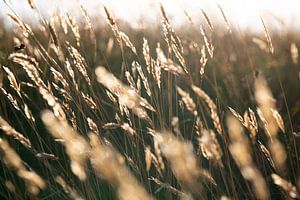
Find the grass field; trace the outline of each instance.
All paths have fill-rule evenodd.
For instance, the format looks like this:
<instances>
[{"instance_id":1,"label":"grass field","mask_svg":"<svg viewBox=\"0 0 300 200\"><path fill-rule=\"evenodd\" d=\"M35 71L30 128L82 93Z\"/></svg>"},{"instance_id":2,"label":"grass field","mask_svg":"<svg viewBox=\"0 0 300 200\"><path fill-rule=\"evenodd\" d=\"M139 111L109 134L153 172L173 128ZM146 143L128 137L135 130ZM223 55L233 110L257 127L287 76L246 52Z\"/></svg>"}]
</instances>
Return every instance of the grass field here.
<instances>
[{"instance_id":1,"label":"grass field","mask_svg":"<svg viewBox=\"0 0 300 200\"><path fill-rule=\"evenodd\" d=\"M133 29L127 24L115 18L113 12L105 7L99 9L106 17L106 24L96 22L82 4L77 6L81 17L73 17L71 13L58 12L45 19L33 1L28 1L31 7L29 12L40 14L40 22L28 22L19 17L12 7L8 7L9 15L0 20L0 154L1 160L0 199L77 199L124 199L128 200L141 199L299 199L300 179L299 169L300 161L300 66L298 61L299 31L283 28L275 30L261 19L263 33L240 30L232 25L223 9L219 7L223 21L216 25L204 10L198 15L202 20L195 20L186 13L186 23L175 28L162 4L157 7L161 14L161 21L157 26ZM13 28L3 25L9 20L16 24Z\"/></svg>"}]
</instances>

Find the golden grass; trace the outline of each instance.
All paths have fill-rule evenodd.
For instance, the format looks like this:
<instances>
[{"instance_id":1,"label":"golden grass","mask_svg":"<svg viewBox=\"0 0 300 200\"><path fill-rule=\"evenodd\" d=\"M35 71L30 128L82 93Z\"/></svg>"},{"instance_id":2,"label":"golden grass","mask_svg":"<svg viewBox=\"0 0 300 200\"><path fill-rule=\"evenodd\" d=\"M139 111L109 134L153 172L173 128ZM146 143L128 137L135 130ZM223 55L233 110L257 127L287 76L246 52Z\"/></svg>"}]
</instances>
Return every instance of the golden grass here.
<instances>
[{"instance_id":1,"label":"golden grass","mask_svg":"<svg viewBox=\"0 0 300 200\"><path fill-rule=\"evenodd\" d=\"M299 152L297 135L299 108L299 100L293 108L289 98L297 98L297 82L288 83L281 80L280 66L288 62L290 70L299 71L297 41L288 41L285 50L278 48L280 42L272 38L273 34L261 18L266 42L258 34L254 36L238 32L231 24L222 7L218 5L226 26L220 28L204 10L200 10L206 25L200 24L184 11L192 30L197 32L191 37L188 31L176 29L162 4L159 5L162 29L159 37L150 36L151 30L141 34L135 30L123 30L123 24L114 19L112 12L105 6L103 11L109 27L98 27L94 24L89 12L83 5L78 5L84 20L77 19L69 13L63 11L47 20L43 17L34 1L28 1L33 12L37 12L41 18L40 30L25 23L13 10L8 16L17 26L15 36L8 42L17 44L16 49L6 50L6 55L0 70L1 103L0 108L0 146L2 166L0 184L5 190L0 198L13 199L44 199L48 198L59 199L164 199L245 199L299 198ZM286 93L291 87L295 94Z\"/></svg>"}]
</instances>

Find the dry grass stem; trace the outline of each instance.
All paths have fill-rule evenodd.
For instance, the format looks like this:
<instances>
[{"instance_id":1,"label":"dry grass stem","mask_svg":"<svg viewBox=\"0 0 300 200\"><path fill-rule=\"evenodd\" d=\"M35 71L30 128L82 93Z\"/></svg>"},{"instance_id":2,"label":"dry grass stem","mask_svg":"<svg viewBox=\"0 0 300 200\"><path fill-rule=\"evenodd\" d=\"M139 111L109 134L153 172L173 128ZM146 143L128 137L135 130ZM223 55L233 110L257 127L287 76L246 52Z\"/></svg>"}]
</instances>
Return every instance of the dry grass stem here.
<instances>
[{"instance_id":1,"label":"dry grass stem","mask_svg":"<svg viewBox=\"0 0 300 200\"><path fill-rule=\"evenodd\" d=\"M272 178L275 184L279 186L292 198L298 198L299 196L299 194L296 187L291 183L287 181L278 175L276 174L272 174Z\"/></svg>"},{"instance_id":2,"label":"dry grass stem","mask_svg":"<svg viewBox=\"0 0 300 200\"><path fill-rule=\"evenodd\" d=\"M266 39L268 43L269 48L269 52L272 54L274 54L274 49L272 41L268 30L263 19L261 17L261 21L263 26Z\"/></svg>"},{"instance_id":3,"label":"dry grass stem","mask_svg":"<svg viewBox=\"0 0 300 200\"><path fill-rule=\"evenodd\" d=\"M183 57L183 47L181 41L175 32L171 25L170 19L168 17L162 4L160 4L160 9L162 18L162 22L164 33L165 39L168 45L169 52L173 51L174 54L180 63L182 67L184 72L188 74L186 63Z\"/></svg>"},{"instance_id":4,"label":"dry grass stem","mask_svg":"<svg viewBox=\"0 0 300 200\"><path fill-rule=\"evenodd\" d=\"M196 104L195 103L188 93L183 90L179 87L176 87L176 89L178 93L182 98L182 99L186 106L189 111L195 116L197 116Z\"/></svg>"},{"instance_id":5,"label":"dry grass stem","mask_svg":"<svg viewBox=\"0 0 300 200\"><path fill-rule=\"evenodd\" d=\"M65 146L66 150L67 153L71 161L71 169L74 174L81 180L85 180L87 175L86 174L85 169L88 151L89 151L89 147L87 143L84 138L77 133L76 133L74 129L68 125L66 121L62 121L56 118L54 114L50 111L42 111L44 112L40 115L44 123L49 131L56 139L60 139L64 141L63 145Z\"/></svg>"},{"instance_id":6,"label":"dry grass stem","mask_svg":"<svg viewBox=\"0 0 300 200\"><path fill-rule=\"evenodd\" d=\"M258 114L264 125L265 132L268 134L269 138L268 146L269 146L271 154L274 160L275 164L278 168L283 169L285 164L286 157L286 153L284 148L280 141L277 138L278 131L279 129L279 124L284 129L282 122L278 116L278 111L276 115L276 111L275 113L275 118L274 116L274 112L271 112L276 110L275 105L275 101L269 88L268 87L266 80L262 77L258 77L258 78L255 83L255 95L256 101L259 107L257 110Z\"/></svg>"},{"instance_id":7,"label":"dry grass stem","mask_svg":"<svg viewBox=\"0 0 300 200\"><path fill-rule=\"evenodd\" d=\"M10 168L16 172L19 177L23 179L25 183L26 189L30 194L33 198L37 198L38 195L41 189L45 189L46 185L43 179L37 174L33 171L27 170L18 154L13 150L7 142L7 141L0 138L0 151L2 152L3 156L3 162Z\"/></svg>"},{"instance_id":8,"label":"dry grass stem","mask_svg":"<svg viewBox=\"0 0 300 200\"><path fill-rule=\"evenodd\" d=\"M3 130L6 135L11 136L15 139L17 140L25 146L30 149L32 148L32 146L30 140L17 131L6 121L0 116L0 129Z\"/></svg>"},{"instance_id":9,"label":"dry grass stem","mask_svg":"<svg viewBox=\"0 0 300 200\"><path fill-rule=\"evenodd\" d=\"M218 4L218 7L226 24L227 26L227 31L228 29L230 33L232 33L231 26L231 25L222 7L220 7L222 6Z\"/></svg>"},{"instance_id":10,"label":"dry grass stem","mask_svg":"<svg viewBox=\"0 0 300 200\"><path fill-rule=\"evenodd\" d=\"M197 179L200 175L200 169L198 166L197 161L193 152L193 148L191 144L187 142L184 142L178 139L170 133L164 132L166 133L156 133L155 140L157 140L162 153L167 159L170 162L171 168L175 176L182 185L182 187L186 190L196 194L200 192L200 184Z\"/></svg>"},{"instance_id":11,"label":"dry grass stem","mask_svg":"<svg viewBox=\"0 0 300 200\"><path fill-rule=\"evenodd\" d=\"M152 111L155 111L153 107L144 99L138 95L135 91L126 86L117 79L114 75L110 73L103 67L98 67L95 72L96 72L97 80L107 88L114 94L118 97L118 101L120 105L123 105L127 107L132 110L135 114L141 118L151 122L151 121L147 113L144 109L145 108L146 108Z\"/></svg>"},{"instance_id":12,"label":"dry grass stem","mask_svg":"<svg viewBox=\"0 0 300 200\"><path fill-rule=\"evenodd\" d=\"M253 188L255 194L258 199L269 199L269 194L268 189L266 183L261 174L254 164L252 158L250 144L246 136L244 136L242 128L239 121L231 115L227 117L227 123L229 131L229 135L231 140L231 143L229 147L231 153L236 162L239 167L244 178L250 181Z\"/></svg>"},{"instance_id":13,"label":"dry grass stem","mask_svg":"<svg viewBox=\"0 0 300 200\"><path fill-rule=\"evenodd\" d=\"M21 88L19 84L16 79L16 78L13 73L10 69L4 66L1 68L3 68L7 75L7 77L10 83L10 86L16 91L20 98L22 96L21 93Z\"/></svg>"},{"instance_id":14,"label":"dry grass stem","mask_svg":"<svg viewBox=\"0 0 300 200\"><path fill-rule=\"evenodd\" d=\"M202 76L204 75L205 67L207 63L208 59L206 55L205 45L203 45L201 49L201 57L199 61L200 63L200 75Z\"/></svg>"},{"instance_id":15,"label":"dry grass stem","mask_svg":"<svg viewBox=\"0 0 300 200\"><path fill-rule=\"evenodd\" d=\"M116 187L118 194L119 199L124 200L146 200L151 198L144 189L138 183L126 167L124 158L112 148L112 146L102 143L95 134L90 134L90 142L92 147L91 154L91 162L93 167L98 175Z\"/></svg>"},{"instance_id":16,"label":"dry grass stem","mask_svg":"<svg viewBox=\"0 0 300 200\"><path fill-rule=\"evenodd\" d=\"M191 86L191 87L195 93L196 93L198 97L205 101L210 109L211 113L211 117L213 121L215 127L217 131L221 136L222 134L222 130L219 118L217 112L217 108L215 104L211 99L203 90L198 87L194 85Z\"/></svg>"},{"instance_id":17,"label":"dry grass stem","mask_svg":"<svg viewBox=\"0 0 300 200\"><path fill-rule=\"evenodd\" d=\"M202 129L200 138L198 139L201 151L203 156L209 160L211 160L215 161L219 164L221 164L222 152L222 150L217 139L216 138L215 133L211 130L207 131L209 130Z\"/></svg>"},{"instance_id":18,"label":"dry grass stem","mask_svg":"<svg viewBox=\"0 0 300 200\"><path fill-rule=\"evenodd\" d=\"M214 54L214 47L212 43L207 34L202 26L200 26L200 30L204 40L205 45L210 56L210 58L213 58Z\"/></svg>"},{"instance_id":19,"label":"dry grass stem","mask_svg":"<svg viewBox=\"0 0 300 200\"><path fill-rule=\"evenodd\" d=\"M137 70L140 76L143 83L144 87L145 88L147 93L150 98L151 94L151 91L149 85L148 80L144 74L144 73L140 64L136 62L134 62L131 64L136 66L135 67Z\"/></svg>"},{"instance_id":20,"label":"dry grass stem","mask_svg":"<svg viewBox=\"0 0 300 200\"><path fill-rule=\"evenodd\" d=\"M79 28L76 20L75 17L71 17L67 12L66 15L67 22L71 29L73 34L74 34L75 40L76 38L76 43L79 48L80 44L80 37Z\"/></svg>"},{"instance_id":21,"label":"dry grass stem","mask_svg":"<svg viewBox=\"0 0 300 200\"><path fill-rule=\"evenodd\" d=\"M213 31L213 25L211 21L206 12L202 9L201 10L202 14L205 20L211 31Z\"/></svg>"},{"instance_id":22,"label":"dry grass stem","mask_svg":"<svg viewBox=\"0 0 300 200\"><path fill-rule=\"evenodd\" d=\"M147 39L143 38L143 54L147 67L147 71L150 75L151 71L151 62L153 62L150 54L150 49Z\"/></svg>"},{"instance_id":23,"label":"dry grass stem","mask_svg":"<svg viewBox=\"0 0 300 200\"><path fill-rule=\"evenodd\" d=\"M51 106L56 116L63 120L66 118L65 113L60 104L53 95L49 89L40 77L38 69L38 65L37 61L33 58L21 53L12 53L14 54L10 54L9 59L19 64L23 67L30 79L34 82L43 98L47 101L48 105Z\"/></svg>"}]
</instances>

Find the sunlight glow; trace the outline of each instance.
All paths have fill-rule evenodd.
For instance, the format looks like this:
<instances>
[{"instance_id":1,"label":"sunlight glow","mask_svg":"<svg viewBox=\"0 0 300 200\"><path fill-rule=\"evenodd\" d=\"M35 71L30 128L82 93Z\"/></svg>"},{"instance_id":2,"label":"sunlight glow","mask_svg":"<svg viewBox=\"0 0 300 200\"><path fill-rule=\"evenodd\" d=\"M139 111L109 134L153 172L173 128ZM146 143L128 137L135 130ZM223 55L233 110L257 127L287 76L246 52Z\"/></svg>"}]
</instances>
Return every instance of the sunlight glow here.
<instances>
[{"instance_id":1,"label":"sunlight glow","mask_svg":"<svg viewBox=\"0 0 300 200\"><path fill-rule=\"evenodd\" d=\"M134 25L139 22L149 22L159 20L158 4L162 3L165 7L169 15L174 19L172 23L186 23L186 18L183 11L187 11L195 20L201 18L201 8L206 11L213 21L218 21L222 20L217 4L221 5L232 24L238 27L254 29L261 29L260 17L262 17L266 20L268 24L272 24L274 27L278 26L284 22L287 27L300 27L300 0L196 0L198 1L190 0L123 0L104 0L96 1L90 0L86 1L72 0L52 0L50 4L48 0L38 0L37 3L41 9L49 13L52 7L58 7L76 12L77 7L72 4L78 1L85 5L90 12L95 15L103 15L102 5L107 5L112 11L117 18L127 21ZM22 2L14 0L9 1L19 10L21 10L26 15L29 8L26 1L22 1ZM0 6L0 10L2 14L6 14L2 11L6 9L4 4L1 1Z\"/></svg>"}]
</instances>

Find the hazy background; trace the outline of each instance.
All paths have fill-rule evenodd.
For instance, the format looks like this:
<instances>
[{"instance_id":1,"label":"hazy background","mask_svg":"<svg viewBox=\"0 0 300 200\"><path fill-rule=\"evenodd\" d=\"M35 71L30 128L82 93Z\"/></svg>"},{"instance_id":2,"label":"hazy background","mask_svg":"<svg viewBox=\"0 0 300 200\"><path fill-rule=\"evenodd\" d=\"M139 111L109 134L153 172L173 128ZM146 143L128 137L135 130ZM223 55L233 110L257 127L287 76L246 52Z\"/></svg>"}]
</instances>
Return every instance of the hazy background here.
<instances>
[{"instance_id":1,"label":"hazy background","mask_svg":"<svg viewBox=\"0 0 300 200\"><path fill-rule=\"evenodd\" d=\"M159 0L88 0L83 1L75 0L36 0L35 2L45 14L50 14L55 8L69 11L74 15L79 9L74 6L73 2L80 2L85 6L92 15L103 15L102 5L107 5L112 11L115 17L129 22L132 26L137 27L138 23L148 24L152 22L157 22L159 15L158 3L161 2L165 7L169 15L174 18L173 23L178 24L186 22L186 18L183 12L184 9L189 13L194 20L201 18L201 8L205 10L214 22L222 19L217 5L220 4L223 8L232 24L238 27L251 29L254 30L262 30L260 19L261 16L269 26L271 25L275 28L283 28L281 23L284 23L284 27L295 28L299 27L300 23L300 0ZM9 1L17 11L23 15L23 17L34 18L34 12L30 12L30 10L26 0L11 0ZM8 11L8 7L0 0L0 12L3 17Z\"/></svg>"}]
</instances>

